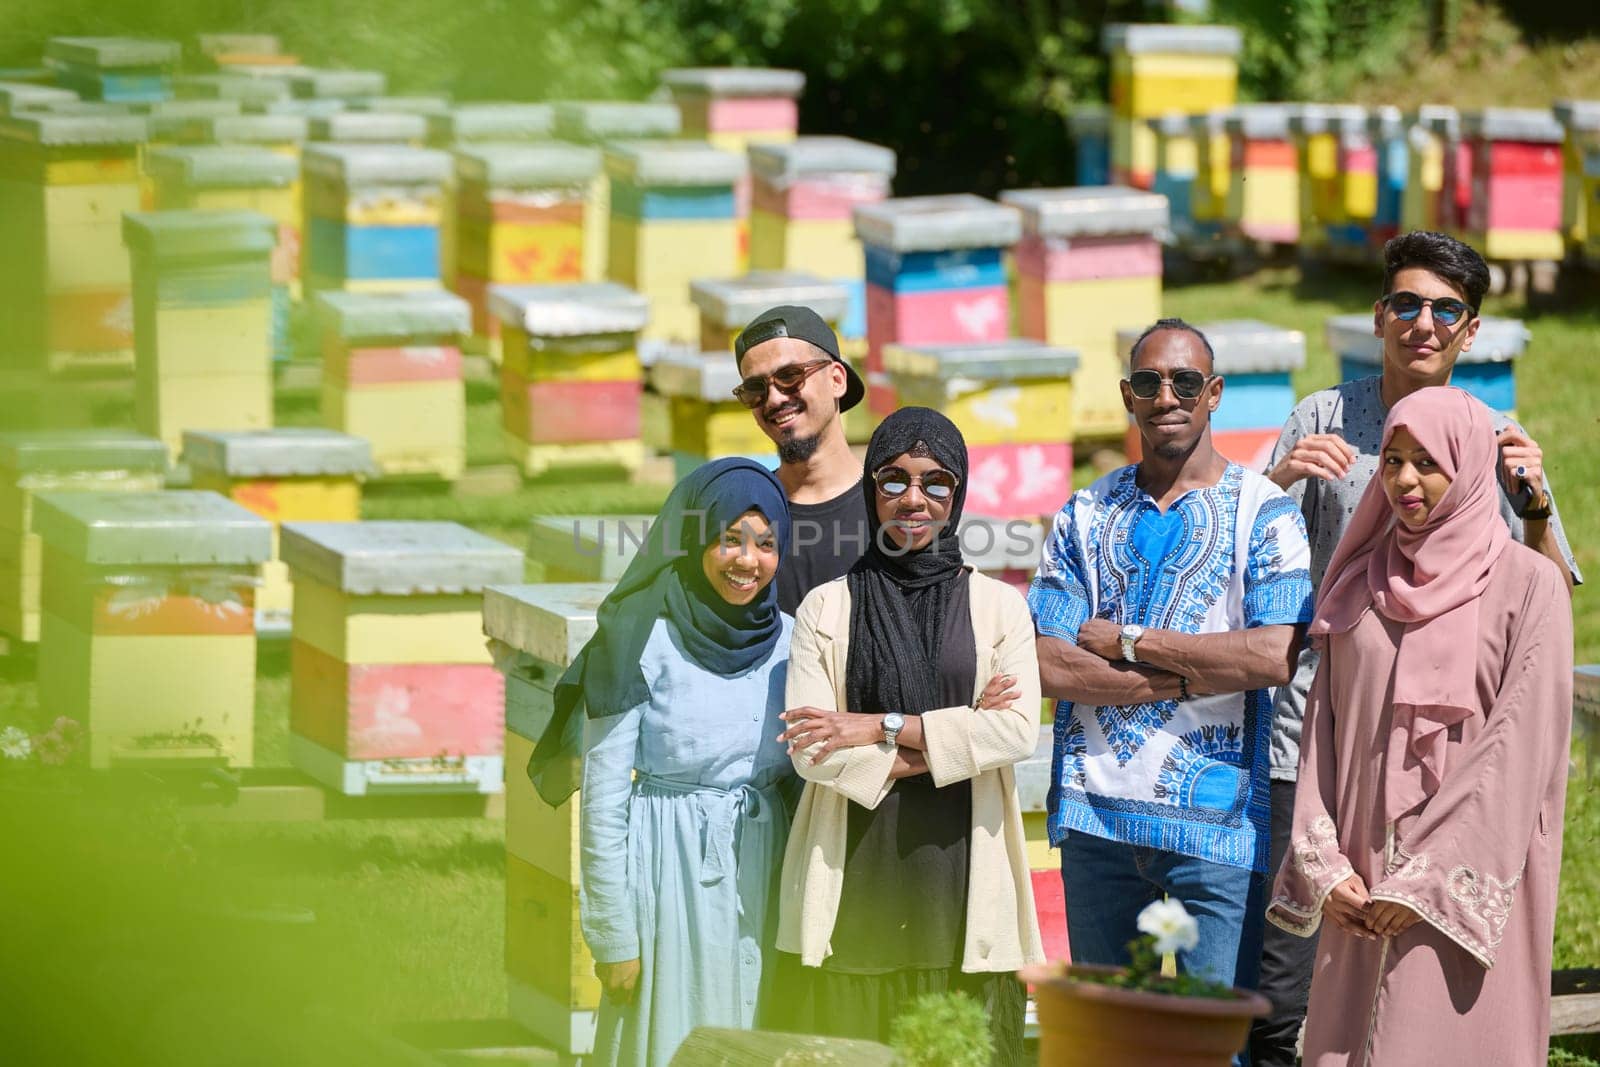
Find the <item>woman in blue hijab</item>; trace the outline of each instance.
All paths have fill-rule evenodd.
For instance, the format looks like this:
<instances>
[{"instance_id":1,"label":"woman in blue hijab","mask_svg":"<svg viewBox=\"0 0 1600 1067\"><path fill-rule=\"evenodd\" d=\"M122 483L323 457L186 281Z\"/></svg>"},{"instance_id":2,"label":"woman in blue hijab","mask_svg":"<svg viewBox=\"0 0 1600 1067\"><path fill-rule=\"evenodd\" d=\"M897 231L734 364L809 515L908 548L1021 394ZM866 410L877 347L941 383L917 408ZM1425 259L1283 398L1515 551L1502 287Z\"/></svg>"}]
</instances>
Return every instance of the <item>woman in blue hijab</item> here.
<instances>
[{"instance_id":1,"label":"woman in blue hijab","mask_svg":"<svg viewBox=\"0 0 1600 1067\"><path fill-rule=\"evenodd\" d=\"M665 1065L695 1026L753 1027L768 929L769 888L782 860L789 819L779 791L794 775L785 747L775 740L782 727L791 619L780 612L771 581L790 539L788 503L776 476L751 460L726 458L701 466L674 489L638 554L597 614L598 630L556 686L554 714L529 763L529 773L545 800L557 805L581 784L582 926L604 990L593 1057L600 1064Z\"/></svg>"}]
</instances>

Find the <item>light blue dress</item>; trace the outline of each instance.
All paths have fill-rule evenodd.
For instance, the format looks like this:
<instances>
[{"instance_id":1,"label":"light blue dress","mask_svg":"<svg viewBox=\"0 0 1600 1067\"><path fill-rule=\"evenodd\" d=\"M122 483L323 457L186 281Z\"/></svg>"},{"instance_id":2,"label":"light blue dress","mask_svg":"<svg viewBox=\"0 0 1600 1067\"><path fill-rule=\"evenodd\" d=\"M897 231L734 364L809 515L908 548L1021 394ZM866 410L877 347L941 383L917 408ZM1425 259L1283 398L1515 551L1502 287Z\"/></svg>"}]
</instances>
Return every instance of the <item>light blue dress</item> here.
<instances>
[{"instance_id":1,"label":"light blue dress","mask_svg":"<svg viewBox=\"0 0 1600 1067\"><path fill-rule=\"evenodd\" d=\"M792 619L785 614L778 643L767 660L742 675L725 677L706 671L682 653L669 621L657 620L641 659L651 699L622 714L587 721L581 801L582 863L581 918L583 933L597 962L642 961L634 1001L619 1006L602 996L594 1053L598 1065L666 1065L694 1026L751 1028L755 1021L772 887L780 870L789 821L777 788L794 773L780 735Z\"/></svg>"}]
</instances>

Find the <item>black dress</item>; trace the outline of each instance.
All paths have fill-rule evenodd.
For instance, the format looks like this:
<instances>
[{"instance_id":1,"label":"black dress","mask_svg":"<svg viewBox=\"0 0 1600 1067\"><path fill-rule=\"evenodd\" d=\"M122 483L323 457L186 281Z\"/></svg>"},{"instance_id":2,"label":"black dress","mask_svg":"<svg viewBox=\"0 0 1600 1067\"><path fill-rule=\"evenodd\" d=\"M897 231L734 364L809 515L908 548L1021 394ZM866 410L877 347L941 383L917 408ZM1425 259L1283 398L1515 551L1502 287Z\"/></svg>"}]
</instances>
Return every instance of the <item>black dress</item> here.
<instances>
[{"instance_id":1,"label":"black dress","mask_svg":"<svg viewBox=\"0 0 1600 1067\"><path fill-rule=\"evenodd\" d=\"M997 1051L995 1064L1021 1063L1025 993L1011 972L966 974L961 971L966 925L972 794L969 780L936 787L930 774L897 780L876 809L850 804L846 856L840 902L830 941L832 953L820 968L804 967L796 955L779 953L774 1025L800 1032L887 1041L894 1018L922 993L956 990L968 993L987 1008ZM976 682L976 654L966 577L954 586L947 611L938 682L941 707L969 705Z\"/></svg>"}]
</instances>

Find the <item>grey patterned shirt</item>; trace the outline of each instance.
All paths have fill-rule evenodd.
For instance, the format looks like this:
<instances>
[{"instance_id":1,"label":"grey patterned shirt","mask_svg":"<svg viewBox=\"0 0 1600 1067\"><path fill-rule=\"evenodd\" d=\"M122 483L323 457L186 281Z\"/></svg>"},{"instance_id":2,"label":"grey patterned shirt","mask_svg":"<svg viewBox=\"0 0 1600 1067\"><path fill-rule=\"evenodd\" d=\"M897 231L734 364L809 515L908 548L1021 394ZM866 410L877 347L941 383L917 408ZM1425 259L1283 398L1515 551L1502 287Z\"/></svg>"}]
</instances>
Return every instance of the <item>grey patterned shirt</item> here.
<instances>
[{"instance_id":1,"label":"grey patterned shirt","mask_svg":"<svg viewBox=\"0 0 1600 1067\"><path fill-rule=\"evenodd\" d=\"M1367 486L1377 471L1383 425L1388 413L1381 396L1381 377L1375 376L1346 383L1310 394L1297 405L1283 428L1268 465L1269 471L1291 452L1298 440L1315 433L1339 434L1357 453L1348 475L1336 481L1308 477L1290 486L1286 493L1301 505L1310 544L1312 582L1318 588L1335 549ZM1309 646L1302 650L1293 681L1276 692L1271 757L1271 778L1295 781L1306 698L1320 657ZM1568 544L1546 472L1546 485L1552 500L1551 529L1575 581L1582 580ZM1503 490L1499 507L1515 539L1523 539L1523 522L1514 514L1512 502ZM1502 413L1491 412L1496 432L1507 426L1522 428Z\"/></svg>"}]
</instances>

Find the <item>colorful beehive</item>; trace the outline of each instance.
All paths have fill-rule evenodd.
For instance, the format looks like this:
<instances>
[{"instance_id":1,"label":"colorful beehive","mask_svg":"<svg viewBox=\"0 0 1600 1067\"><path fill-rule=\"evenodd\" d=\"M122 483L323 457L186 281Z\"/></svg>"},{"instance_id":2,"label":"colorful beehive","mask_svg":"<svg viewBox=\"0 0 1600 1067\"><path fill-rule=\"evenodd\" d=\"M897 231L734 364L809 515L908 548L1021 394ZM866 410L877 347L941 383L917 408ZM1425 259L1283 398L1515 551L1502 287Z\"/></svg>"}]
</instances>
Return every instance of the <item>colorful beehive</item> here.
<instances>
[{"instance_id":1,"label":"colorful beehive","mask_svg":"<svg viewBox=\"0 0 1600 1067\"><path fill-rule=\"evenodd\" d=\"M271 524L213 492L44 493L34 499L34 524L42 543L42 579L38 677L40 708L78 720L87 729L89 766L202 761L248 766L252 764L256 658L253 601L259 566L271 552Z\"/></svg>"},{"instance_id":2,"label":"colorful beehive","mask_svg":"<svg viewBox=\"0 0 1600 1067\"><path fill-rule=\"evenodd\" d=\"M1454 109L1440 108L1427 118L1427 126L1443 143L1444 157L1443 173L1437 212L1438 229L1451 235L1460 236L1464 234L1472 193L1472 146L1462 135L1460 116Z\"/></svg>"},{"instance_id":3,"label":"colorful beehive","mask_svg":"<svg viewBox=\"0 0 1600 1067\"><path fill-rule=\"evenodd\" d=\"M1376 153L1377 191L1376 209L1369 231L1369 240L1375 250L1380 250L1387 241L1400 233L1409 167L1410 146L1407 126L1399 109L1386 106L1374 108L1370 115L1368 133Z\"/></svg>"},{"instance_id":4,"label":"colorful beehive","mask_svg":"<svg viewBox=\"0 0 1600 1067\"><path fill-rule=\"evenodd\" d=\"M387 293L321 293L317 300L322 329L323 378L321 390L321 422L326 426L370 441L375 468L385 477L434 477L453 482L465 467L465 396L461 341L470 332L471 310L457 295L436 291Z\"/></svg>"},{"instance_id":5,"label":"colorful beehive","mask_svg":"<svg viewBox=\"0 0 1600 1067\"><path fill-rule=\"evenodd\" d=\"M362 112L410 114L430 118L449 114L452 104L448 95L410 95L406 96L375 96L350 100L350 108Z\"/></svg>"},{"instance_id":6,"label":"colorful beehive","mask_svg":"<svg viewBox=\"0 0 1600 1067\"><path fill-rule=\"evenodd\" d=\"M535 517L530 524L526 558L542 568L542 581L549 583L590 582L614 583L619 579L644 543L655 515L560 515Z\"/></svg>"},{"instance_id":7,"label":"colorful beehive","mask_svg":"<svg viewBox=\"0 0 1600 1067\"><path fill-rule=\"evenodd\" d=\"M1102 48L1111 55L1111 181L1149 190L1156 164L1154 134L1142 121L1174 111L1193 114L1234 106L1237 94L1237 60L1242 41L1239 29L1223 26L1144 24L1109 24L1103 29Z\"/></svg>"},{"instance_id":8,"label":"colorful beehive","mask_svg":"<svg viewBox=\"0 0 1600 1067\"><path fill-rule=\"evenodd\" d=\"M881 417L897 408L892 386L884 376L883 347L888 344L927 345L994 342L1007 338L1010 320L1010 300L1002 255L1022 236L1021 213L1015 208L969 194L891 199L855 207L853 217L856 234L864 246L867 279L868 403L873 414Z\"/></svg>"},{"instance_id":9,"label":"colorful beehive","mask_svg":"<svg viewBox=\"0 0 1600 1067\"><path fill-rule=\"evenodd\" d=\"M0 81L0 116L28 110L77 101L79 95L70 89L20 82Z\"/></svg>"},{"instance_id":10,"label":"colorful beehive","mask_svg":"<svg viewBox=\"0 0 1600 1067\"><path fill-rule=\"evenodd\" d=\"M151 103L141 107L147 117L147 148L183 143L188 131L196 120L240 115L243 107L238 100L216 99L171 99Z\"/></svg>"},{"instance_id":11,"label":"colorful beehive","mask_svg":"<svg viewBox=\"0 0 1600 1067\"><path fill-rule=\"evenodd\" d=\"M1562 218L1562 148L1566 131L1550 111L1535 109L1491 108L1462 116L1463 135L1472 153L1472 191L1465 226L1465 239L1490 260L1560 260L1565 252Z\"/></svg>"},{"instance_id":12,"label":"colorful beehive","mask_svg":"<svg viewBox=\"0 0 1600 1067\"><path fill-rule=\"evenodd\" d=\"M610 181L610 218L608 240L608 278L638 291L650 301L651 318L646 337L656 345L693 346L699 327L699 313L689 298L689 284L696 278L732 276L738 272L738 239L734 186L746 172L745 159L700 141L623 141L605 146L605 168Z\"/></svg>"},{"instance_id":13,"label":"colorful beehive","mask_svg":"<svg viewBox=\"0 0 1600 1067\"><path fill-rule=\"evenodd\" d=\"M1588 203L1597 195L1584 184L1584 158L1586 153L1600 149L1600 100L1565 100L1556 102L1554 113L1565 129L1563 148L1563 228L1568 250L1581 255L1587 239L1588 227Z\"/></svg>"},{"instance_id":14,"label":"colorful beehive","mask_svg":"<svg viewBox=\"0 0 1600 1067\"><path fill-rule=\"evenodd\" d=\"M742 378L731 353L727 349L703 352L663 352L651 366L648 374L653 388L668 404L670 433L668 446L673 458L675 477L681 479L709 460L732 456L745 456L775 469L779 461L773 444L760 427L751 411L731 395Z\"/></svg>"},{"instance_id":15,"label":"colorful beehive","mask_svg":"<svg viewBox=\"0 0 1600 1067\"><path fill-rule=\"evenodd\" d=\"M473 308L473 335L489 340L492 352L498 352L499 320L488 311L489 285L573 283L582 281L586 199L601 168L600 153L594 148L558 142L519 144L482 144L465 146L456 150L456 267L454 288Z\"/></svg>"},{"instance_id":16,"label":"colorful beehive","mask_svg":"<svg viewBox=\"0 0 1600 1067\"><path fill-rule=\"evenodd\" d=\"M1225 121L1230 151L1230 170L1227 203L1224 214L1230 228L1251 242L1290 246L1298 242L1300 225L1300 188L1295 147L1290 126L1294 104L1246 104L1233 109Z\"/></svg>"},{"instance_id":17,"label":"colorful beehive","mask_svg":"<svg viewBox=\"0 0 1600 1067\"><path fill-rule=\"evenodd\" d=\"M1048 798L1053 779L1054 730L1050 724L1040 727L1038 744L1033 755L1015 765L1014 772L1018 797L1023 818L1028 864L1043 948L1050 961L1070 960L1060 853L1050 845L1048 826Z\"/></svg>"},{"instance_id":18,"label":"colorful beehive","mask_svg":"<svg viewBox=\"0 0 1600 1067\"><path fill-rule=\"evenodd\" d=\"M1075 184L1080 186L1103 185L1109 182L1111 164L1110 157L1110 141L1111 113L1106 106L1099 104L1085 104L1074 106L1067 116L1068 130L1073 142Z\"/></svg>"},{"instance_id":19,"label":"colorful beehive","mask_svg":"<svg viewBox=\"0 0 1600 1067\"><path fill-rule=\"evenodd\" d=\"M1452 373L1450 384L1464 389L1493 409L1513 415L1516 407L1515 359L1525 350L1532 334L1521 320L1483 316L1470 349L1460 353ZM1371 313L1353 313L1328 317L1325 330L1328 345L1339 358L1342 381L1349 381L1381 374L1383 365L1382 341L1374 335L1374 323Z\"/></svg>"},{"instance_id":20,"label":"colorful beehive","mask_svg":"<svg viewBox=\"0 0 1600 1067\"><path fill-rule=\"evenodd\" d=\"M640 412L643 373L637 352L639 335L653 311L643 296L614 283L588 283L571 285L493 286L489 290L490 311L500 319L502 332L501 399L506 447L530 478L557 467L619 466L632 473L644 462Z\"/></svg>"},{"instance_id":21,"label":"colorful beehive","mask_svg":"<svg viewBox=\"0 0 1600 1067\"><path fill-rule=\"evenodd\" d=\"M1445 177L1446 141L1455 139L1454 133L1448 138L1433 125L1437 121L1458 125L1457 114L1454 108L1435 105L1424 105L1405 117L1407 146L1407 174L1401 208L1401 231L1441 230L1440 201Z\"/></svg>"},{"instance_id":22,"label":"colorful beehive","mask_svg":"<svg viewBox=\"0 0 1600 1067\"><path fill-rule=\"evenodd\" d=\"M1336 166L1332 203L1327 205L1328 213L1322 219L1326 242L1324 253L1330 259L1359 264L1371 262L1370 237L1378 206L1379 169L1377 148L1370 131L1372 112L1363 107L1350 105L1336 108L1328 120L1334 141Z\"/></svg>"},{"instance_id":23,"label":"colorful beehive","mask_svg":"<svg viewBox=\"0 0 1600 1067\"><path fill-rule=\"evenodd\" d=\"M157 440L126 432L85 430L0 435L0 631L26 643L39 640L41 541L33 525L33 498L37 493L65 491L157 491L163 487L167 463L166 448Z\"/></svg>"},{"instance_id":24,"label":"colorful beehive","mask_svg":"<svg viewBox=\"0 0 1600 1067\"><path fill-rule=\"evenodd\" d=\"M970 455L965 499L975 514L1006 520L1054 514L1068 498L1072 489L1073 377L1080 367L1076 351L1034 340L1004 340L983 344L885 346L884 363L901 405L929 407L943 412L962 427Z\"/></svg>"},{"instance_id":25,"label":"colorful beehive","mask_svg":"<svg viewBox=\"0 0 1600 1067\"><path fill-rule=\"evenodd\" d=\"M218 33L198 35L197 42L200 53L221 69L240 64L294 64L297 57L283 54L278 36L269 34Z\"/></svg>"},{"instance_id":26,"label":"colorful beehive","mask_svg":"<svg viewBox=\"0 0 1600 1067\"><path fill-rule=\"evenodd\" d=\"M554 136L555 111L551 104L512 102L484 102L457 105L441 113L428 115L430 144L445 149L469 143L519 143L544 140Z\"/></svg>"},{"instance_id":27,"label":"colorful beehive","mask_svg":"<svg viewBox=\"0 0 1600 1067\"><path fill-rule=\"evenodd\" d=\"M799 71L755 68L680 68L663 71L661 78L681 112L683 134L744 158L751 145L794 142L798 128L798 99L805 86L805 75ZM734 186L739 226L740 270L749 264L752 188L748 173Z\"/></svg>"},{"instance_id":28,"label":"colorful beehive","mask_svg":"<svg viewBox=\"0 0 1600 1067\"><path fill-rule=\"evenodd\" d=\"M1190 251L1203 254L1208 247L1218 248L1230 221L1227 213L1231 180L1231 146L1226 124L1232 109L1216 109L1190 116L1190 126L1194 138L1196 166L1190 197L1190 211L1194 236Z\"/></svg>"},{"instance_id":29,"label":"colorful beehive","mask_svg":"<svg viewBox=\"0 0 1600 1067\"><path fill-rule=\"evenodd\" d=\"M1583 159L1582 184L1586 218L1591 217L1600 220L1600 146L1585 148ZM1593 225L1586 225L1585 242L1583 248L1583 260L1591 267L1600 266L1600 221Z\"/></svg>"},{"instance_id":30,"label":"colorful beehive","mask_svg":"<svg viewBox=\"0 0 1600 1067\"><path fill-rule=\"evenodd\" d=\"M1150 187L1151 192L1166 197L1169 205L1169 225L1172 236L1180 246L1192 246L1196 239L1192 205L1193 189L1199 161L1198 143L1188 115L1175 112L1142 121L1153 131L1155 138L1154 170Z\"/></svg>"},{"instance_id":31,"label":"colorful beehive","mask_svg":"<svg viewBox=\"0 0 1600 1067\"><path fill-rule=\"evenodd\" d=\"M25 111L0 121L0 216L7 252L0 276L8 350L26 368L39 371L105 367L124 369L132 365L133 333L129 260L121 242L121 216L141 208L137 149L145 134L145 119L126 115L57 115Z\"/></svg>"},{"instance_id":32,"label":"colorful beehive","mask_svg":"<svg viewBox=\"0 0 1600 1067\"><path fill-rule=\"evenodd\" d=\"M1162 255L1156 235L1168 227L1168 203L1162 195L1115 187L1009 191L1001 200L1022 209L1025 236L1017 248L1021 335L1077 352L1079 363L1073 384L1071 434L1077 439L1121 438L1127 421L1118 386L1121 376L1117 330L1144 327L1161 317Z\"/></svg>"},{"instance_id":33,"label":"colorful beehive","mask_svg":"<svg viewBox=\"0 0 1600 1067\"><path fill-rule=\"evenodd\" d=\"M755 270L802 270L846 284L852 302L837 326L845 343L866 341L866 283L862 247L855 234L851 215L856 205L876 203L889 198L897 161L893 150L848 138L807 136L786 144L757 144L749 150L753 189L750 240L750 264Z\"/></svg>"},{"instance_id":34,"label":"colorful beehive","mask_svg":"<svg viewBox=\"0 0 1600 1067\"><path fill-rule=\"evenodd\" d=\"M599 146L615 141L676 138L681 132L681 115L677 107L669 103L600 101L596 102L565 102L555 105L555 134L563 139L577 143ZM609 245L608 231L611 211L609 178L602 170L589 197L589 213L585 221L585 281L598 282L607 278Z\"/></svg>"},{"instance_id":35,"label":"colorful beehive","mask_svg":"<svg viewBox=\"0 0 1600 1067\"><path fill-rule=\"evenodd\" d=\"M1284 424L1294 407L1296 399L1291 374L1305 365L1306 342L1304 333L1254 320L1230 320L1200 325L1214 351L1214 372L1226 378L1224 399L1210 419L1213 444L1224 456L1252 470L1263 471ZM1124 450L1134 462L1142 455L1142 441L1138 428L1128 423ZM1142 330L1130 329L1117 334L1125 370L1131 349Z\"/></svg>"},{"instance_id":36,"label":"colorful beehive","mask_svg":"<svg viewBox=\"0 0 1600 1067\"><path fill-rule=\"evenodd\" d=\"M176 456L185 429L261 430L273 422L271 256L276 240L276 223L261 213L174 211L125 215L123 231L133 262L136 353L135 378L135 422L139 431L161 439Z\"/></svg>"},{"instance_id":37,"label":"colorful beehive","mask_svg":"<svg viewBox=\"0 0 1600 1067\"><path fill-rule=\"evenodd\" d=\"M161 211L257 211L276 223L276 244L271 257L272 343L274 361L288 360L291 347L289 312L292 289L298 274L300 204L298 158L254 144L157 149L146 157L146 169L155 182L155 205ZM300 121L278 117L238 116L235 122L252 124ZM276 137L289 133L285 131L265 131Z\"/></svg>"},{"instance_id":38,"label":"colorful beehive","mask_svg":"<svg viewBox=\"0 0 1600 1067\"><path fill-rule=\"evenodd\" d=\"M420 147L427 138L427 118L421 114L398 112L346 110L329 115L312 117L310 121L311 141L345 144L406 145Z\"/></svg>"},{"instance_id":39,"label":"colorful beehive","mask_svg":"<svg viewBox=\"0 0 1600 1067\"><path fill-rule=\"evenodd\" d=\"M1300 245L1303 251L1320 252L1328 244L1327 223L1334 217L1339 201L1338 165L1339 160L1338 139L1332 121L1340 108L1334 105L1307 103L1299 106L1290 116L1290 126L1295 142L1299 181Z\"/></svg>"},{"instance_id":40,"label":"colorful beehive","mask_svg":"<svg viewBox=\"0 0 1600 1067\"><path fill-rule=\"evenodd\" d=\"M180 57L181 47L174 41L113 37L55 37L46 42L45 60L57 69L57 82L89 99L124 102L142 102L164 100L170 96L170 76Z\"/></svg>"},{"instance_id":41,"label":"colorful beehive","mask_svg":"<svg viewBox=\"0 0 1600 1067\"><path fill-rule=\"evenodd\" d=\"M371 292L438 288L440 283L439 225L442 216L443 188L450 176L453 163L449 154L429 149L384 145L312 145L307 148L302 161L307 235L303 278L308 292L331 289Z\"/></svg>"},{"instance_id":42,"label":"colorful beehive","mask_svg":"<svg viewBox=\"0 0 1600 1067\"><path fill-rule=\"evenodd\" d=\"M975 570L1007 583L1026 595L1041 558L1046 532L1045 525L1036 518L1003 519L985 515L965 514L961 521L958 534L964 561Z\"/></svg>"},{"instance_id":43,"label":"colorful beehive","mask_svg":"<svg viewBox=\"0 0 1600 1067\"><path fill-rule=\"evenodd\" d=\"M503 781L504 682L485 646L481 626L484 587L520 581L524 572L521 552L453 522L387 522L285 523L279 547L294 584L296 608L291 635L290 750L295 766L333 790L355 796L415 793L498 793Z\"/></svg>"},{"instance_id":44,"label":"colorful beehive","mask_svg":"<svg viewBox=\"0 0 1600 1067\"><path fill-rule=\"evenodd\" d=\"M345 70L302 68L287 76L295 97L302 99L330 99L347 100L383 96L387 91L387 76L379 71Z\"/></svg>"},{"instance_id":45,"label":"colorful beehive","mask_svg":"<svg viewBox=\"0 0 1600 1067\"><path fill-rule=\"evenodd\" d=\"M483 632L495 643L505 679L506 837L507 864L505 961L511 1018L562 1055L582 1056L592 1052L600 989L579 922L580 856L579 793L557 808L544 803L523 770L553 710L553 685L596 630L596 612L612 583L509 585L484 591Z\"/></svg>"},{"instance_id":46,"label":"colorful beehive","mask_svg":"<svg viewBox=\"0 0 1600 1067\"><path fill-rule=\"evenodd\" d=\"M284 522L354 522L360 518L360 480L372 471L371 446L361 438L319 428L285 428L254 432L185 432L182 457L192 473L194 488L219 492L273 524L273 555L262 567L263 582L255 601L257 632L286 633L292 613L293 593L286 564L278 556L278 530Z\"/></svg>"},{"instance_id":47,"label":"colorful beehive","mask_svg":"<svg viewBox=\"0 0 1600 1067\"><path fill-rule=\"evenodd\" d=\"M334 98L326 99L297 99L275 100L259 105L259 112L267 115L292 116L306 119L323 118L342 113L348 109L345 100Z\"/></svg>"}]
</instances>

